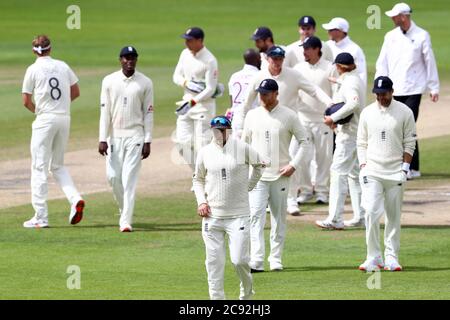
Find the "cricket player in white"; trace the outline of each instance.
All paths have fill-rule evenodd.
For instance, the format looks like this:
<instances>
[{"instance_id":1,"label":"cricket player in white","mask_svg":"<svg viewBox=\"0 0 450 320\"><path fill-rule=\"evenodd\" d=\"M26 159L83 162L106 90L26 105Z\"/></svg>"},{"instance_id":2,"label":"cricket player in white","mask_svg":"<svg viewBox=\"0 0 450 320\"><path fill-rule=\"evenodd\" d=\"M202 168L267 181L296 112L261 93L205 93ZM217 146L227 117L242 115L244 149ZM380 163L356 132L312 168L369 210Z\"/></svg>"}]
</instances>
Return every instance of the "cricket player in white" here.
<instances>
[{"instance_id":1,"label":"cricket player in white","mask_svg":"<svg viewBox=\"0 0 450 320\"><path fill-rule=\"evenodd\" d=\"M245 51L243 58L244 58L245 63L244 67L240 70L232 74L229 81L228 86L231 103L231 108L227 110L226 115L229 119L232 119L235 110L243 107L244 100L247 95L249 89L249 86L256 74L259 72L261 64L261 58L260 54L253 49L249 49ZM255 108L258 104L258 102L256 98L253 105Z\"/></svg>"},{"instance_id":2,"label":"cricket player in white","mask_svg":"<svg viewBox=\"0 0 450 320\"><path fill-rule=\"evenodd\" d=\"M285 54L285 50L278 46L273 46L267 53L269 65L267 69L262 69L253 79L243 104L243 108L236 110L233 120L233 129L239 134L243 127L244 119L247 113L252 107L254 101L257 97L257 90L261 82L265 79L273 79L278 83L279 89L279 97L280 105L287 107L296 112L298 111L299 97L299 90L302 90L312 97L327 105L331 104L332 100L324 91L307 79L297 71L283 66Z\"/></svg>"},{"instance_id":3,"label":"cricket player in white","mask_svg":"<svg viewBox=\"0 0 450 320\"><path fill-rule=\"evenodd\" d=\"M352 41L348 35L349 29L349 25L348 21L342 18L337 17L332 19L329 23L321 25L328 33L330 40L326 43L331 49L333 53L333 58L335 59L339 53L345 52L349 53L354 57L355 63L357 67L357 71L359 76L363 82L365 87L367 86L367 72L366 59L363 50L356 43Z\"/></svg>"},{"instance_id":4,"label":"cricket player in white","mask_svg":"<svg viewBox=\"0 0 450 320\"><path fill-rule=\"evenodd\" d=\"M303 203L313 198L314 191L318 203L328 203L330 169L333 152L333 132L328 126L323 123L324 112L327 106L301 91L301 102L299 106L298 115L301 123L307 132L311 139L313 152L306 152L302 160L299 170L296 171L291 178L291 183L288 200L288 213L295 215L299 210L297 203ZM332 96L332 87L329 77L332 76L335 69L330 61L325 59L322 53L322 43L319 38L312 36L302 44L305 62L298 63L294 69L298 71L306 78L319 87L328 95ZM315 159L317 167L313 178L311 171L310 163ZM299 147L298 143L291 143L291 154L295 154ZM298 189L302 190L300 196L297 198Z\"/></svg>"},{"instance_id":5,"label":"cricket player in white","mask_svg":"<svg viewBox=\"0 0 450 320\"><path fill-rule=\"evenodd\" d=\"M412 9L405 3L399 3L394 6L392 10L386 12L386 15L391 18L396 27L385 35L383 45L376 63L376 77L381 76L389 76L394 83L394 99L403 103L410 107L413 112L416 122L419 115L419 109L422 95L429 91L430 97L432 102L437 102L439 99L439 93L440 85L438 71L429 33L415 24L411 17ZM419 148L417 140L410 171L408 173L408 179L420 177Z\"/></svg>"},{"instance_id":6,"label":"cricket player in white","mask_svg":"<svg viewBox=\"0 0 450 320\"><path fill-rule=\"evenodd\" d=\"M209 123L216 111L216 105L214 96L218 87L218 64L216 59L212 53L204 46L204 33L202 29L195 27L191 27L181 37L185 39L185 44L187 48L183 50L181 54L173 75L173 82L184 89L183 99L175 104L183 109L177 112L178 117L177 122L175 143L179 152L187 163L194 170L197 151L210 141Z\"/></svg>"},{"instance_id":7,"label":"cricket player in white","mask_svg":"<svg viewBox=\"0 0 450 320\"><path fill-rule=\"evenodd\" d=\"M226 250L225 236L228 235L231 260L240 279L240 300L249 300L254 295L252 278L249 265L250 257L250 214L248 192L253 189L261 176L264 163L261 157L247 144L231 137L231 122L225 116L219 116L212 119L213 141L199 151L193 181L194 190L198 204L198 214L203 217L202 226L202 234L206 248L206 267L208 275L209 293L212 300L225 299L224 286L224 274ZM249 164L253 169L249 179Z\"/></svg>"},{"instance_id":8,"label":"cricket player in white","mask_svg":"<svg viewBox=\"0 0 450 320\"><path fill-rule=\"evenodd\" d=\"M151 149L153 122L153 85L151 80L141 73L135 70L138 54L135 48L128 45L121 50L119 56L122 69L107 76L103 79L101 93L101 112L99 130L99 154L107 156L106 168L108 181L112 187L114 196L119 206L120 218L120 232L133 232L132 226L136 187L142 159L146 159L150 155Z\"/></svg>"},{"instance_id":9,"label":"cricket player in white","mask_svg":"<svg viewBox=\"0 0 450 320\"><path fill-rule=\"evenodd\" d=\"M36 114L36 118L32 125L31 150L32 163L31 176L32 205L35 211L34 217L22 225L27 228L43 228L49 226L47 201L48 191L48 171L50 171L65 194L71 206L69 222L75 224L79 223L83 217L84 201L75 187L71 177L64 164L64 153L68 141L70 128L70 103L79 96L78 78L65 62L51 58L51 41L46 35L39 35L32 42L32 49L37 58L34 64L28 67L23 81L22 94L24 106L32 112ZM34 94L35 103L32 98Z\"/></svg>"},{"instance_id":10,"label":"cricket player in white","mask_svg":"<svg viewBox=\"0 0 450 320\"><path fill-rule=\"evenodd\" d=\"M284 63L284 66L294 68L296 65L305 61L303 50L304 49L303 44L305 41L307 39L314 36L316 32L316 24L315 19L311 16L302 16L298 22L300 39L294 42L286 47L286 55ZM331 49L326 42L322 42L322 59L326 60L332 63L334 59Z\"/></svg>"},{"instance_id":11,"label":"cricket player in white","mask_svg":"<svg viewBox=\"0 0 450 320\"><path fill-rule=\"evenodd\" d=\"M274 42L273 34L271 30L267 27L261 26L256 29L249 40L254 40L255 46L260 52L261 62L260 70L267 70L269 64L268 57L268 53L271 48L275 46L278 46L284 49L286 47L282 45L276 45Z\"/></svg>"},{"instance_id":12,"label":"cricket player in white","mask_svg":"<svg viewBox=\"0 0 450 320\"><path fill-rule=\"evenodd\" d=\"M286 213L289 178L299 166L304 148L300 148L292 161L289 152L289 146L293 135L301 143L309 143L308 138L295 112L289 108L284 106L277 100L279 87L276 81L272 79L264 79L257 89L260 94L261 106L249 111L245 119L244 129L241 138L248 143L262 156L270 159L270 163L264 171L261 179L250 194L251 228L251 260L250 265L253 272L264 271L265 250L264 231L267 203L271 210L271 221L270 244L271 250L268 260L270 264L270 269L275 271L283 269L282 260L282 255L286 231Z\"/></svg>"},{"instance_id":13,"label":"cricket player in white","mask_svg":"<svg viewBox=\"0 0 450 320\"><path fill-rule=\"evenodd\" d=\"M393 84L390 78L381 75L375 81L373 91L377 97L377 101L365 108L361 114L357 137L358 156L361 169L360 177L362 189L362 204L366 211L366 229L367 259L358 269L365 271L374 271L384 266L385 270L394 271L401 271L402 267L399 263L401 216L402 204L406 178L414 152L416 137L416 128L413 113L406 105L393 99ZM379 240L380 236L380 219L385 211L385 228L384 237L385 249L383 262Z\"/></svg>"},{"instance_id":14,"label":"cricket player in white","mask_svg":"<svg viewBox=\"0 0 450 320\"><path fill-rule=\"evenodd\" d=\"M359 182L359 169L356 146L356 137L360 112L365 104L366 92L366 88L358 75L357 70L353 56L349 53L344 52L339 54L335 60L337 70L340 75L336 80L337 86L332 99L337 103L341 102L345 103L341 109L329 116L325 116L324 123L332 128L336 128L336 146L330 171L329 215L327 219L323 221L316 221L316 225L322 228L339 230L348 227L364 226L364 211L361 206L361 188ZM349 189L353 211L353 219L343 222L344 204ZM337 124L337 122L352 114L353 115L350 121L344 124Z\"/></svg>"}]
</instances>

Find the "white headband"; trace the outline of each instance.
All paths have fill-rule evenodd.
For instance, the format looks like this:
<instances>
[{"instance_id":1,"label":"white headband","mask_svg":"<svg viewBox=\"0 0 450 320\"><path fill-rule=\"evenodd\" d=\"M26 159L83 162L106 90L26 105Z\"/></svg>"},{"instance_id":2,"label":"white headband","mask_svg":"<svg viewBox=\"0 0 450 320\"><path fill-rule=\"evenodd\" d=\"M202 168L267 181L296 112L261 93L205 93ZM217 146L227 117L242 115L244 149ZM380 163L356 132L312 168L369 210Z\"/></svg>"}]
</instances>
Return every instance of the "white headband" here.
<instances>
[{"instance_id":1,"label":"white headband","mask_svg":"<svg viewBox=\"0 0 450 320\"><path fill-rule=\"evenodd\" d=\"M31 48L34 50L32 51L34 51L41 55L43 51L49 50L51 47L51 45L47 45L49 46L43 48L40 46Z\"/></svg>"}]
</instances>

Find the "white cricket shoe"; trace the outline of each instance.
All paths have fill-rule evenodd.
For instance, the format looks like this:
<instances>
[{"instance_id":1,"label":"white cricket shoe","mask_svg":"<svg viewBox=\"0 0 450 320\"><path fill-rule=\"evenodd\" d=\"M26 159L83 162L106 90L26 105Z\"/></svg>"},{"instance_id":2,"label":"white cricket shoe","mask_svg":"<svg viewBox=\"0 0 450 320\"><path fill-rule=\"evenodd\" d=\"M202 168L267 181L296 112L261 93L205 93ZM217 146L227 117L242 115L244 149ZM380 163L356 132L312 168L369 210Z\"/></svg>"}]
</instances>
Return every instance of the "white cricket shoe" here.
<instances>
[{"instance_id":1,"label":"white cricket shoe","mask_svg":"<svg viewBox=\"0 0 450 320\"><path fill-rule=\"evenodd\" d=\"M303 204L312 199L313 198L313 194L309 193L304 193L306 194L300 194L300 196L296 198L297 203L302 204Z\"/></svg>"},{"instance_id":2,"label":"white cricket shoe","mask_svg":"<svg viewBox=\"0 0 450 320\"><path fill-rule=\"evenodd\" d=\"M292 206L288 206L287 209L288 214L289 214L293 216L300 216L300 208L298 206L290 205Z\"/></svg>"},{"instance_id":3,"label":"white cricket shoe","mask_svg":"<svg viewBox=\"0 0 450 320\"><path fill-rule=\"evenodd\" d=\"M330 222L326 220L321 221L317 220L315 223L317 226L323 229L332 230L343 230L344 228L344 224L343 222L339 222L335 223L334 222Z\"/></svg>"},{"instance_id":4,"label":"white cricket shoe","mask_svg":"<svg viewBox=\"0 0 450 320\"><path fill-rule=\"evenodd\" d=\"M365 227L365 219L360 219L358 220L353 219L345 221L344 222L344 226L347 227Z\"/></svg>"},{"instance_id":5,"label":"white cricket shoe","mask_svg":"<svg viewBox=\"0 0 450 320\"><path fill-rule=\"evenodd\" d=\"M322 193L318 193L316 196L316 203L319 204L328 204L329 200L328 201L328 197L327 195Z\"/></svg>"},{"instance_id":6,"label":"white cricket shoe","mask_svg":"<svg viewBox=\"0 0 450 320\"><path fill-rule=\"evenodd\" d=\"M364 263L359 266L359 270L367 272L373 272L378 271L384 267L384 265L383 261L381 257L377 257L374 259L366 259Z\"/></svg>"},{"instance_id":7,"label":"white cricket shoe","mask_svg":"<svg viewBox=\"0 0 450 320\"><path fill-rule=\"evenodd\" d=\"M74 225L79 223L82 219L83 217L83 213L85 205L85 204L84 200L80 199L80 200L76 202L71 206L71 210L70 214L69 219L70 224Z\"/></svg>"},{"instance_id":8,"label":"white cricket shoe","mask_svg":"<svg viewBox=\"0 0 450 320\"><path fill-rule=\"evenodd\" d=\"M279 262L270 262L270 270L273 271L282 271L283 269L283 265Z\"/></svg>"},{"instance_id":9,"label":"white cricket shoe","mask_svg":"<svg viewBox=\"0 0 450 320\"><path fill-rule=\"evenodd\" d=\"M396 259L392 257L387 257L386 259L386 263L384 267L384 270L389 271L402 271L402 266L398 263L397 259Z\"/></svg>"},{"instance_id":10,"label":"white cricket shoe","mask_svg":"<svg viewBox=\"0 0 450 320\"><path fill-rule=\"evenodd\" d=\"M133 230L132 226L128 224L125 225L120 227L120 232L132 232Z\"/></svg>"},{"instance_id":11,"label":"white cricket shoe","mask_svg":"<svg viewBox=\"0 0 450 320\"><path fill-rule=\"evenodd\" d=\"M251 273L265 272L264 271L264 263L262 262L249 262L249 265L251 269Z\"/></svg>"},{"instance_id":12,"label":"white cricket shoe","mask_svg":"<svg viewBox=\"0 0 450 320\"><path fill-rule=\"evenodd\" d=\"M34 217L27 221L26 221L23 223L23 227L28 228L48 228L49 226L48 221L45 221L40 219L36 219L36 217Z\"/></svg>"}]
</instances>

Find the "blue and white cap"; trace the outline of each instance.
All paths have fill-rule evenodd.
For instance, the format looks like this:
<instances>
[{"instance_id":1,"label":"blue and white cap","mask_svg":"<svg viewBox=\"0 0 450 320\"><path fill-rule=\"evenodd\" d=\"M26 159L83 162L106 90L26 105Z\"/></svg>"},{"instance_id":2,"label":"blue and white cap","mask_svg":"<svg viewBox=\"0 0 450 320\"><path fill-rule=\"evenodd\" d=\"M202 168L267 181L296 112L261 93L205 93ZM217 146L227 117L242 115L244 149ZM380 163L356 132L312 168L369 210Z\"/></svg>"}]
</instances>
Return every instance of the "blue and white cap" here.
<instances>
[{"instance_id":1,"label":"blue and white cap","mask_svg":"<svg viewBox=\"0 0 450 320\"><path fill-rule=\"evenodd\" d=\"M119 56L120 57L128 55L133 55L137 57L138 57L138 54L136 49L132 46L126 46L121 49Z\"/></svg>"}]
</instances>

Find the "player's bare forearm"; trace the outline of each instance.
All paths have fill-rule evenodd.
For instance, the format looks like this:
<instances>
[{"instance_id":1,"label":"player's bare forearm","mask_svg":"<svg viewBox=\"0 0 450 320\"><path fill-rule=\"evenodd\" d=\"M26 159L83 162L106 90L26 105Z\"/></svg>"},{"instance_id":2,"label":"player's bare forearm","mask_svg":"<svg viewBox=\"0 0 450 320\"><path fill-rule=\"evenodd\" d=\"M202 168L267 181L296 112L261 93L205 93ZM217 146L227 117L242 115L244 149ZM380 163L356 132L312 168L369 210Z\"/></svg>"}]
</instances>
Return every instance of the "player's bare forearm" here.
<instances>
[{"instance_id":1,"label":"player's bare forearm","mask_svg":"<svg viewBox=\"0 0 450 320\"><path fill-rule=\"evenodd\" d=\"M406 152L404 152L403 157L403 162L409 163L413 162L412 161L413 156Z\"/></svg>"},{"instance_id":2,"label":"player's bare forearm","mask_svg":"<svg viewBox=\"0 0 450 320\"><path fill-rule=\"evenodd\" d=\"M72 101L79 97L80 95L80 90L78 84L75 84L70 87L70 93L71 101Z\"/></svg>"},{"instance_id":3,"label":"player's bare forearm","mask_svg":"<svg viewBox=\"0 0 450 320\"><path fill-rule=\"evenodd\" d=\"M144 159L148 158L151 152L151 143L144 143L143 149L142 152L142 159Z\"/></svg>"},{"instance_id":4,"label":"player's bare forearm","mask_svg":"<svg viewBox=\"0 0 450 320\"><path fill-rule=\"evenodd\" d=\"M23 105L29 110L33 113L35 113L35 105L32 100L32 95L30 94L25 93L23 94L22 95L23 101Z\"/></svg>"},{"instance_id":5,"label":"player's bare forearm","mask_svg":"<svg viewBox=\"0 0 450 320\"><path fill-rule=\"evenodd\" d=\"M108 146L107 142L99 142L98 151L102 156L108 155L107 151L108 147Z\"/></svg>"}]
</instances>

